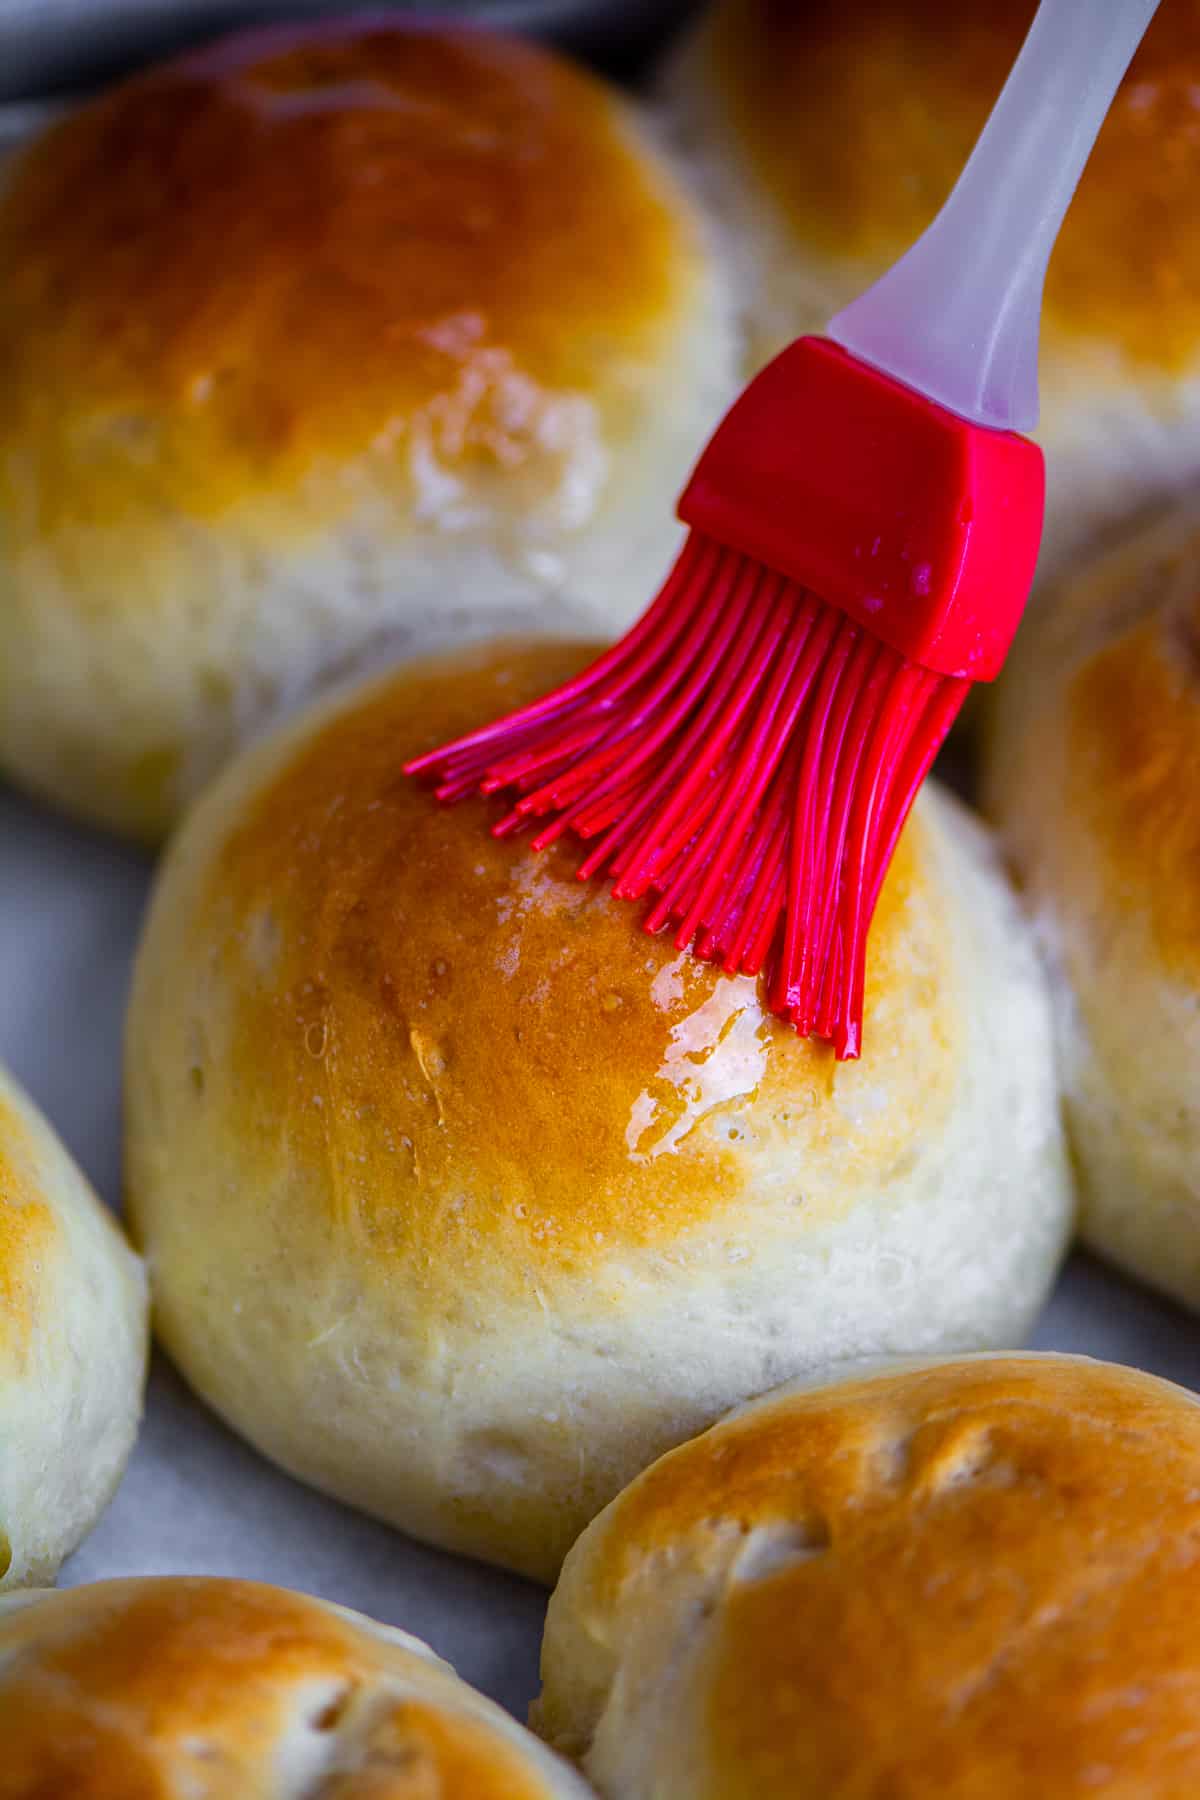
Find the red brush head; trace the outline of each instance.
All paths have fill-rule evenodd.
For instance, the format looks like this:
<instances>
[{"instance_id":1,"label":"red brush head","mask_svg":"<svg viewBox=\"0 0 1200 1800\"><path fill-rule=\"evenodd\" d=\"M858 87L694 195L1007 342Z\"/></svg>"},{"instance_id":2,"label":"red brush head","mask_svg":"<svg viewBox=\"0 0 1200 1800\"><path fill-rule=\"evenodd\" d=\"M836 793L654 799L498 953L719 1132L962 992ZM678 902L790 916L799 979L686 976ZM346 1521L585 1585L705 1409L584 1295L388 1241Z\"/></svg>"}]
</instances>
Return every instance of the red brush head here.
<instances>
[{"instance_id":1,"label":"red brush head","mask_svg":"<svg viewBox=\"0 0 1200 1800\"><path fill-rule=\"evenodd\" d=\"M966 420L873 369L827 339L807 337L791 345L757 376L725 417L701 458L678 506L680 519L718 542L779 570L841 610L910 660L936 672L976 681L994 679L1007 654L1031 586L1041 540L1044 508L1044 464L1039 448L1016 433L996 431Z\"/></svg>"},{"instance_id":2,"label":"red brush head","mask_svg":"<svg viewBox=\"0 0 1200 1800\"><path fill-rule=\"evenodd\" d=\"M1023 439L966 423L818 339L803 339L759 375L719 428L686 490L679 513L694 529L667 583L640 623L586 672L537 703L409 765L408 773L435 776L444 803L478 788L517 796L495 834L546 820L533 843L542 848L569 830L592 846L579 875L612 875L618 897L650 900L646 929L675 928L676 942L732 972L767 973L770 1005L802 1032L830 1039L839 1058L860 1053L867 933L885 873L914 797L971 684L999 669L1029 590L1040 536L1043 486L1041 454Z\"/></svg>"}]
</instances>

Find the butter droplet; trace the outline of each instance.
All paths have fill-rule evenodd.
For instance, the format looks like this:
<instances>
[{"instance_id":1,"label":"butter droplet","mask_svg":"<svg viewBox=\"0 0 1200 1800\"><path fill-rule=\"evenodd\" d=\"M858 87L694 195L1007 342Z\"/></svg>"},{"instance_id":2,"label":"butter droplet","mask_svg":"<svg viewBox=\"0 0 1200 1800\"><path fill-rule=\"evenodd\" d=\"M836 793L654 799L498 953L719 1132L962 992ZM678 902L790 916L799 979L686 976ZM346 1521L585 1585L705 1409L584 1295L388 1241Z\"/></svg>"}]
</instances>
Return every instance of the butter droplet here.
<instances>
[{"instance_id":1,"label":"butter droplet","mask_svg":"<svg viewBox=\"0 0 1200 1800\"><path fill-rule=\"evenodd\" d=\"M673 1025L664 1058L650 1085L635 1099L626 1130L626 1141L632 1161L643 1164L677 1148L707 1116L737 1100L754 1097L765 1070L768 1051L767 1024L758 1001L756 981L747 977L722 979L701 1006Z\"/></svg>"},{"instance_id":2,"label":"butter droplet","mask_svg":"<svg viewBox=\"0 0 1200 1800\"><path fill-rule=\"evenodd\" d=\"M660 969L651 985L651 995L656 1005L662 1010L667 1011L684 996L684 957L680 956Z\"/></svg>"}]
</instances>

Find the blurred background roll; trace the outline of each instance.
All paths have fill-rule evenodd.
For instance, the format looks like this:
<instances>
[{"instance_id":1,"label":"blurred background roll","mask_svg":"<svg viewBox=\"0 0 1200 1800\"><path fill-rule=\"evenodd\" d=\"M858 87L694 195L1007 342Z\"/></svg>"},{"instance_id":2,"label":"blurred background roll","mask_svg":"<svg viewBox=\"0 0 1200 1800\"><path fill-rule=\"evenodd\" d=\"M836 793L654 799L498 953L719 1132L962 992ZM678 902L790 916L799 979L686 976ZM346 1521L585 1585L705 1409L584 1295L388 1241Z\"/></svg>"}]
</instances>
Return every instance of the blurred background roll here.
<instances>
[{"instance_id":1,"label":"blurred background roll","mask_svg":"<svg viewBox=\"0 0 1200 1800\"><path fill-rule=\"evenodd\" d=\"M1061 1356L1016 1355L877 1370L819 1389L782 1388L656 1463L600 1516L572 1551L549 1607L535 1727L581 1764L604 1800L1009 1800L1019 1795L1042 1800L1179 1800L1200 1788L1200 1410L1194 1394L1130 1369Z\"/></svg>"},{"instance_id":2,"label":"blurred background roll","mask_svg":"<svg viewBox=\"0 0 1200 1800\"><path fill-rule=\"evenodd\" d=\"M998 93L1036 9L1035 0L1007 0L950 9L940 0L718 0L666 67L660 98L728 237L750 335L750 365L756 367L794 335L817 329L888 266L932 219L949 191ZM1080 548L1200 476L1200 218L1194 198L1200 174L1200 0L1169 0L1153 22L1120 90L1086 171L1050 263L1043 330L1041 439L1048 458L1048 516L1041 571L1050 574Z\"/></svg>"},{"instance_id":3,"label":"blurred background roll","mask_svg":"<svg viewBox=\"0 0 1200 1800\"><path fill-rule=\"evenodd\" d=\"M134 78L51 128L0 171L0 761L8 774L87 818L150 837L160 834L235 743L329 677L375 655L536 619L541 630L617 632L653 594L679 537L671 506L699 445L733 391L735 354L728 304L697 211L622 97L549 51L485 34L378 20L267 29Z\"/></svg>"},{"instance_id":4,"label":"blurred background roll","mask_svg":"<svg viewBox=\"0 0 1200 1800\"><path fill-rule=\"evenodd\" d=\"M1026 621L989 718L985 756L986 803L1003 836L1052 967L1066 1108L1080 1180L1083 1234L1095 1248L1191 1305L1200 1307L1200 516L1190 510L1168 517L1086 565L1054 591L1043 614Z\"/></svg>"},{"instance_id":5,"label":"blurred background roll","mask_svg":"<svg viewBox=\"0 0 1200 1800\"><path fill-rule=\"evenodd\" d=\"M91 1529L114 1492L133 1446L141 1413L148 1337L146 1285L141 1264L47 1122L0 1066L0 1589L53 1581L61 1562Z\"/></svg>"},{"instance_id":6,"label":"blurred background roll","mask_svg":"<svg viewBox=\"0 0 1200 1800\"><path fill-rule=\"evenodd\" d=\"M1031 937L982 830L936 787L923 794L889 874L871 936L863 1060L844 1064L767 1013L756 981L723 975L641 931L637 909L578 879L568 846L543 854L489 837L482 801L446 810L398 773L402 759L550 686L580 665L578 646L496 645L419 664L345 695L244 754L205 795L169 849L138 958L127 1040L127 1202L153 1274L161 1340L196 1389L251 1441L293 1473L422 1537L551 1580L578 1531L640 1467L744 1398L792 1375L860 1355L1020 1341L1051 1285L1073 1206L1060 1131L1048 1002Z\"/></svg>"},{"instance_id":7,"label":"blurred background roll","mask_svg":"<svg viewBox=\"0 0 1200 1800\"><path fill-rule=\"evenodd\" d=\"M57 1593L32 1593L0 1600L0 1800L373 1800L587 1800L584 1782L501 1710L462 1681L418 1639L343 1608L274 1587L234 1580L170 1577L106 1581Z\"/></svg>"}]
</instances>

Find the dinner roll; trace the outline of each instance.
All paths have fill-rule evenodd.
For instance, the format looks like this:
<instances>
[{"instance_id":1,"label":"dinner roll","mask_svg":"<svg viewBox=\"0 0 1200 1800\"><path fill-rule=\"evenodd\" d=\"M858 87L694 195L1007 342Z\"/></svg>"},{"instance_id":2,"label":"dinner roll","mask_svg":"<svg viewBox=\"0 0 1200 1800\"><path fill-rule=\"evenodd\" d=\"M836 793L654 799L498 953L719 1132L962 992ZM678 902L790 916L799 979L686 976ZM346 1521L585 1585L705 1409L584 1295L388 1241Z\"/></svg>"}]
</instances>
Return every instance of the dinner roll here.
<instances>
[{"instance_id":1,"label":"dinner roll","mask_svg":"<svg viewBox=\"0 0 1200 1800\"><path fill-rule=\"evenodd\" d=\"M285 1590L234 1580L174 1577L103 1582L62 1592L21 1595L0 1603L0 1800L302 1800L583 1800L588 1791L578 1777L495 1705L464 1683L419 1640L355 1613Z\"/></svg>"},{"instance_id":2,"label":"dinner roll","mask_svg":"<svg viewBox=\"0 0 1200 1800\"><path fill-rule=\"evenodd\" d=\"M539 630L616 633L653 595L677 542L675 492L735 385L734 327L697 212L624 99L547 50L465 29L435 29L377 17L246 35L131 80L50 129L4 172L0 195L0 761L13 776L87 818L145 835L160 834L236 741L329 676L380 652L538 621Z\"/></svg>"},{"instance_id":3,"label":"dinner roll","mask_svg":"<svg viewBox=\"0 0 1200 1800\"><path fill-rule=\"evenodd\" d=\"M80 1543L111 1498L132 1448L140 1417L147 1348L147 1305L143 1270L116 1225L45 1121L0 1065L0 1589L51 1581L64 1557Z\"/></svg>"},{"instance_id":4,"label":"dinner roll","mask_svg":"<svg viewBox=\"0 0 1200 1800\"><path fill-rule=\"evenodd\" d=\"M578 666L579 648L544 643L482 648L411 668L348 696L246 754L202 801L168 855L137 964L127 1051L128 1199L136 1235L150 1256L161 1338L197 1390L266 1453L296 1474L425 1538L550 1579L579 1530L640 1467L741 1400L799 1371L863 1352L1001 1344L1021 1337L1044 1295L1063 1245L1070 1206L1058 1117L1048 1007L1029 934L981 833L948 797L930 794L902 843L873 928L863 1061L845 1065L768 1014L754 980L726 977L640 931L636 909L577 879L570 848L542 854L488 837L482 801L445 810L399 772L404 758L534 695Z\"/></svg>"},{"instance_id":5,"label":"dinner roll","mask_svg":"<svg viewBox=\"0 0 1200 1800\"><path fill-rule=\"evenodd\" d=\"M1062 1076L1080 1180L1083 1234L1098 1249L1191 1305L1200 1306L1200 516L1173 515L1086 567L1056 592L1043 617L1028 622L996 697L986 751L986 791L1054 967Z\"/></svg>"},{"instance_id":6,"label":"dinner roll","mask_svg":"<svg viewBox=\"0 0 1200 1800\"><path fill-rule=\"evenodd\" d=\"M823 330L831 316L882 273L930 222L953 184L1015 59L1037 0L998 0L954 10L951 25L943 0L719 0L666 70L663 97L668 114L696 163L740 266L755 367L797 333ZM1152 24L1103 129L1052 258L1046 292L1041 365L1042 441L1047 454L1048 513L1041 569L1050 573L1082 545L1200 476L1200 216L1193 198L1200 175L1200 0L1170 0Z\"/></svg>"},{"instance_id":7,"label":"dinner roll","mask_svg":"<svg viewBox=\"0 0 1200 1800\"><path fill-rule=\"evenodd\" d=\"M781 1388L653 1465L593 1523L570 1554L549 1610L536 1728L578 1758L606 1800L1033 1800L1179 1800L1200 1790L1200 1406L1183 1389L1131 1370L1065 1356L978 1357L867 1374L815 1390Z\"/></svg>"}]
</instances>

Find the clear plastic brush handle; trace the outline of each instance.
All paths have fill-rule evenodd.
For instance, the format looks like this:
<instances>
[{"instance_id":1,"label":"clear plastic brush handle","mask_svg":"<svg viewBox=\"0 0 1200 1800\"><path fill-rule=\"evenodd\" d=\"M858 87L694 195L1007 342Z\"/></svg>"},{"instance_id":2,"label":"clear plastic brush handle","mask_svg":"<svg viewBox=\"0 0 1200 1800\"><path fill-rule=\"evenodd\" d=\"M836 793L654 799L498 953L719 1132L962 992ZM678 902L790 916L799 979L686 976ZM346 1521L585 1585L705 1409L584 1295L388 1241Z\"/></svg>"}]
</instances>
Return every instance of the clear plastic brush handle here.
<instances>
[{"instance_id":1,"label":"clear plastic brush handle","mask_svg":"<svg viewBox=\"0 0 1200 1800\"><path fill-rule=\"evenodd\" d=\"M1024 45L970 158L936 220L891 270L832 320L827 334L855 355L962 416L992 427L1029 431L1038 419L1037 363L1042 294L1047 264L1068 206L1118 85L1155 11L1159 0L1042 0Z\"/></svg>"}]
</instances>

